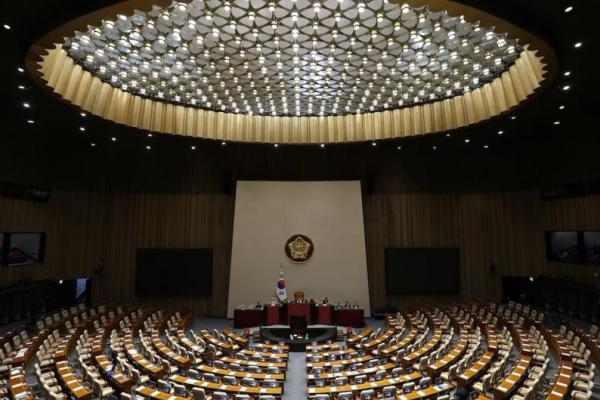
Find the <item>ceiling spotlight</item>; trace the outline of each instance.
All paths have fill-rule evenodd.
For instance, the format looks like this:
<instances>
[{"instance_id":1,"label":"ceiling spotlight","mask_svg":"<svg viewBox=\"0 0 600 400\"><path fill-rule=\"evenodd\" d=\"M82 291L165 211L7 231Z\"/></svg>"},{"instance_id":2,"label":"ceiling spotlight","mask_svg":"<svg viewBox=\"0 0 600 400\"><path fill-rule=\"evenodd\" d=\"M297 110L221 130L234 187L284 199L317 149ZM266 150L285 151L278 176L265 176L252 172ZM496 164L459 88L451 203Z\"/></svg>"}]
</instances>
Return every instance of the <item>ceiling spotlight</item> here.
<instances>
[{"instance_id":1,"label":"ceiling spotlight","mask_svg":"<svg viewBox=\"0 0 600 400\"><path fill-rule=\"evenodd\" d=\"M566 13L571 13L569 12L573 11L574 7L573 6L569 6L565 8L564 11Z\"/></svg>"},{"instance_id":2,"label":"ceiling spotlight","mask_svg":"<svg viewBox=\"0 0 600 400\"><path fill-rule=\"evenodd\" d=\"M502 130L500 130L496 133L499 135L503 135L504 133L504 131Z\"/></svg>"},{"instance_id":3,"label":"ceiling spotlight","mask_svg":"<svg viewBox=\"0 0 600 400\"><path fill-rule=\"evenodd\" d=\"M574 48L578 48L582 47L583 43L581 42L577 42L574 44Z\"/></svg>"},{"instance_id":4,"label":"ceiling spotlight","mask_svg":"<svg viewBox=\"0 0 600 400\"><path fill-rule=\"evenodd\" d=\"M486 144L484 145L483 146L484 149L489 149L489 145Z\"/></svg>"},{"instance_id":5,"label":"ceiling spotlight","mask_svg":"<svg viewBox=\"0 0 600 400\"><path fill-rule=\"evenodd\" d=\"M559 105L559 110L563 110L567 107L565 105L561 105L560 107Z\"/></svg>"},{"instance_id":6,"label":"ceiling spotlight","mask_svg":"<svg viewBox=\"0 0 600 400\"><path fill-rule=\"evenodd\" d=\"M86 130L86 128L82 126L78 128L80 129L79 130L83 132L87 131Z\"/></svg>"},{"instance_id":7,"label":"ceiling spotlight","mask_svg":"<svg viewBox=\"0 0 600 400\"><path fill-rule=\"evenodd\" d=\"M571 75L571 71L566 71L562 74L566 77L572 76Z\"/></svg>"},{"instance_id":8,"label":"ceiling spotlight","mask_svg":"<svg viewBox=\"0 0 600 400\"><path fill-rule=\"evenodd\" d=\"M562 87L562 90L565 91L569 91L571 87L569 86L571 85L566 85Z\"/></svg>"},{"instance_id":9,"label":"ceiling spotlight","mask_svg":"<svg viewBox=\"0 0 600 400\"><path fill-rule=\"evenodd\" d=\"M18 72L23 73L25 71L22 67L18 67L17 70Z\"/></svg>"},{"instance_id":10,"label":"ceiling spotlight","mask_svg":"<svg viewBox=\"0 0 600 400\"><path fill-rule=\"evenodd\" d=\"M226 146L226 142L224 141L222 141L221 144L222 146Z\"/></svg>"},{"instance_id":11,"label":"ceiling spotlight","mask_svg":"<svg viewBox=\"0 0 600 400\"><path fill-rule=\"evenodd\" d=\"M433 146L432 148L433 150L437 150L437 146Z\"/></svg>"},{"instance_id":12,"label":"ceiling spotlight","mask_svg":"<svg viewBox=\"0 0 600 400\"><path fill-rule=\"evenodd\" d=\"M373 147L377 146L377 143L376 142L372 142L371 144Z\"/></svg>"},{"instance_id":13,"label":"ceiling spotlight","mask_svg":"<svg viewBox=\"0 0 600 400\"><path fill-rule=\"evenodd\" d=\"M561 121L554 121L553 124L556 125L560 125L561 123Z\"/></svg>"},{"instance_id":14,"label":"ceiling spotlight","mask_svg":"<svg viewBox=\"0 0 600 400\"><path fill-rule=\"evenodd\" d=\"M3 26L5 30L11 30L11 26L7 24L4 24Z\"/></svg>"},{"instance_id":15,"label":"ceiling spotlight","mask_svg":"<svg viewBox=\"0 0 600 400\"><path fill-rule=\"evenodd\" d=\"M402 146L397 146L397 150L401 150L402 148Z\"/></svg>"},{"instance_id":16,"label":"ceiling spotlight","mask_svg":"<svg viewBox=\"0 0 600 400\"><path fill-rule=\"evenodd\" d=\"M510 117L511 120L516 120L517 118L517 117L513 115L513 116Z\"/></svg>"},{"instance_id":17,"label":"ceiling spotlight","mask_svg":"<svg viewBox=\"0 0 600 400\"><path fill-rule=\"evenodd\" d=\"M23 85L18 85L18 89L23 90L24 90L27 88Z\"/></svg>"},{"instance_id":18,"label":"ceiling spotlight","mask_svg":"<svg viewBox=\"0 0 600 400\"><path fill-rule=\"evenodd\" d=\"M450 133L446 133L446 137L451 137L451 134Z\"/></svg>"},{"instance_id":19,"label":"ceiling spotlight","mask_svg":"<svg viewBox=\"0 0 600 400\"><path fill-rule=\"evenodd\" d=\"M114 142L118 141L117 140L116 137L111 137L111 141Z\"/></svg>"},{"instance_id":20,"label":"ceiling spotlight","mask_svg":"<svg viewBox=\"0 0 600 400\"><path fill-rule=\"evenodd\" d=\"M87 113L83 112L82 113L81 111L80 116L85 118L86 116L87 118Z\"/></svg>"},{"instance_id":21,"label":"ceiling spotlight","mask_svg":"<svg viewBox=\"0 0 600 400\"><path fill-rule=\"evenodd\" d=\"M33 124L36 122L34 120L30 119L28 119L27 122L29 124Z\"/></svg>"},{"instance_id":22,"label":"ceiling spotlight","mask_svg":"<svg viewBox=\"0 0 600 400\"><path fill-rule=\"evenodd\" d=\"M470 139L465 139L465 143L470 143Z\"/></svg>"},{"instance_id":23,"label":"ceiling spotlight","mask_svg":"<svg viewBox=\"0 0 600 400\"><path fill-rule=\"evenodd\" d=\"M149 138L153 137L152 133L148 133L147 136Z\"/></svg>"},{"instance_id":24,"label":"ceiling spotlight","mask_svg":"<svg viewBox=\"0 0 600 400\"><path fill-rule=\"evenodd\" d=\"M193 144L190 148L192 149L190 150L196 150L196 146L194 145Z\"/></svg>"},{"instance_id":25,"label":"ceiling spotlight","mask_svg":"<svg viewBox=\"0 0 600 400\"><path fill-rule=\"evenodd\" d=\"M321 143L320 146L321 148L325 148L325 144L323 143Z\"/></svg>"},{"instance_id":26,"label":"ceiling spotlight","mask_svg":"<svg viewBox=\"0 0 600 400\"><path fill-rule=\"evenodd\" d=\"M27 109L31 107L29 103L25 102L23 103L23 107Z\"/></svg>"},{"instance_id":27,"label":"ceiling spotlight","mask_svg":"<svg viewBox=\"0 0 600 400\"><path fill-rule=\"evenodd\" d=\"M91 147L95 147L97 145L93 142L90 143Z\"/></svg>"},{"instance_id":28,"label":"ceiling spotlight","mask_svg":"<svg viewBox=\"0 0 600 400\"><path fill-rule=\"evenodd\" d=\"M150 145L146 145L145 148L147 150L151 150L151 146Z\"/></svg>"},{"instance_id":29,"label":"ceiling spotlight","mask_svg":"<svg viewBox=\"0 0 600 400\"><path fill-rule=\"evenodd\" d=\"M279 144L275 143L274 146L276 148L280 147L279 146Z\"/></svg>"}]
</instances>

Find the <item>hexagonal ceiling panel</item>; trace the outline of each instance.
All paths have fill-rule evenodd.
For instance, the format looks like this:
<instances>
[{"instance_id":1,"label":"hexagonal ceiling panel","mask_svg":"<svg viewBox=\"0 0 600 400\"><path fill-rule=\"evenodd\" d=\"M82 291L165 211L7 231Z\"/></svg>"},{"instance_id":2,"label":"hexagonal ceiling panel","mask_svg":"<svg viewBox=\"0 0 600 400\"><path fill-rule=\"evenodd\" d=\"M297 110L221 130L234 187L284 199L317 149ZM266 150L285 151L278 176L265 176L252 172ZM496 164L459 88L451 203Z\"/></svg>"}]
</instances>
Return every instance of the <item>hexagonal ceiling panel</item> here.
<instances>
[{"instance_id":1,"label":"hexagonal ceiling panel","mask_svg":"<svg viewBox=\"0 0 600 400\"><path fill-rule=\"evenodd\" d=\"M90 73L113 86L144 97L212 110L255 115L293 116L338 115L387 110L453 97L482 86L498 77L514 63L523 49L516 41L508 39L506 34L454 15L380 0L357 2L350 0L287 0L266 2L261 0L193 0L189 3L173 2L168 8L154 7L148 12L135 11L132 15L119 15L115 21L105 21L65 39L63 45L71 57Z\"/></svg>"}]
</instances>

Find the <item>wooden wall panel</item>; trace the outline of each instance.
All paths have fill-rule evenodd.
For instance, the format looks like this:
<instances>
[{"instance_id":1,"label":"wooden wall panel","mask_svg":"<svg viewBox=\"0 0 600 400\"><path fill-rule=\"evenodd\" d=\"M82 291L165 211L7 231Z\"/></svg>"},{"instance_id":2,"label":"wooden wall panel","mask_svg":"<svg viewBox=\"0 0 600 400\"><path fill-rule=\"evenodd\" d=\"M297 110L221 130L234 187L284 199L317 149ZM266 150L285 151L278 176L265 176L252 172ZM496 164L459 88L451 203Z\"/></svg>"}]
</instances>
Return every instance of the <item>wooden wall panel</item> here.
<instances>
[{"instance_id":1,"label":"wooden wall panel","mask_svg":"<svg viewBox=\"0 0 600 400\"><path fill-rule=\"evenodd\" d=\"M98 302L133 302L188 307L196 312L224 315L226 311L235 196L226 194L194 193L90 193L54 191L49 202L42 203L0 198L0 230L48 231L46 261L43 265L0 269L0 286L26 279L92 277L94 281L94 300ZM388 246L444 246L459 247L461 252L461 291L458 297L498 299L501 294L501 279L502 275L533 276L543 275L598 283L598 274L594 268L546 263L543 231L551 229L600 229L600 195L547 202L541 200L539 192L489 193L402 193L398 190L393 192L364 195L364 214L371 304L375 307L390 304L406 308L419 304L455 300L454 296L413 296L385 297L384 248ZM214 251L213 296L210 300L188 299L136 299L134 295L135 251L141 247L212 247ZM95 274L94 269L101 257L106 261L103 274Z\"/></svg>"},{"instance_id":2,"label":"wooden wall panel","mask_svg":"<svg viewBox=\"0 0 600 400\"><path fill-rule=\"evenodd\" d=\"M92 277L94 302L142 302L146 304L160 303L189 308L198 312L222 315L226 312L229 272L233 209L233 197L228 195L140 194L96 194L54 191L49 202L41 203L0 198L0 231L47 231L46 262L42 265L0 269L0 286L27 279ZM209 299L138 299L134 297L135 255L136 249L144 247L213 247L214 266L213 271L213 296ZM93 271L102 257L105 263L104 271L99 275Z\"/></svg>"}]
</instances>

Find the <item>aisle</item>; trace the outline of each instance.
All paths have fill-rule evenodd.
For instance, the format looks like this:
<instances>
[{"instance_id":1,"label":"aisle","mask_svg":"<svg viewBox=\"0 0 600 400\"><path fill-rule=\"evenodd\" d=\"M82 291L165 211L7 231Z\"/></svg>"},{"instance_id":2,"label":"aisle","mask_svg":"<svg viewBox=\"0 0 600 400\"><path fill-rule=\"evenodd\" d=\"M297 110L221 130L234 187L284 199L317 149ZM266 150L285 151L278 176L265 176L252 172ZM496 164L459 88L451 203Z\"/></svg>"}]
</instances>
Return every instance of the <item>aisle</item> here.
<instances>
[{"instance_id":1,"label":"aisle","mask_svg":"<svg viewBox=\"0 0 600 400\"><path fill-rule=\"evenodd\" d=\"M306 353L302 352L290 352L289 354L288 365L284 389L284 393L281 400L306 400L307 381L306 380Z\"/></svg>"}]
</instances>

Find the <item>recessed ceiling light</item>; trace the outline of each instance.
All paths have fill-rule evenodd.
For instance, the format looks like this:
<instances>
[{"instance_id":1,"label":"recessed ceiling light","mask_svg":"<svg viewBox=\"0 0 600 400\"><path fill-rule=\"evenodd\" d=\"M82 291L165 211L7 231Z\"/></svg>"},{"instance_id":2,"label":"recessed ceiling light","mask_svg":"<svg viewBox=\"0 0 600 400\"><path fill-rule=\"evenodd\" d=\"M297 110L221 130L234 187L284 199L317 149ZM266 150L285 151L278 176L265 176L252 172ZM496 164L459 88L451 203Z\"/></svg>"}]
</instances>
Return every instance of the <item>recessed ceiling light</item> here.
<instances>
[{"instance_id":1,"label":"recessed ceiling light","mask_svg":"<svg viewBox=\"0 0 600 400\"><path fill-rule=\"evenodd\" d=\"M450 133L446 133L446 137L451 137L451 134Z\"/></svg>"},{"instance_id":2,"label":"recessed ceiling light","mask_svg":"<svg viewBox=\"0 0 600 400\"><path fill-rule=\"evenodd\" d=\"M583 43L581 42L577 42L574 44L574 48L578 48L582 47Z\"/></svg>"},{"instance_id":3,"label":"recessed ceiling light","mask_svg":"<svg viewBox=\"0 0 600 400\"><path fill-rule=\"evenodd\" d=\"M279 145L277 143L273 145L275 146L273 147L278 148Z\"/></svg>"},{"instance_id":4,"label":"recessed ceiling light","mask_svg":"<svg viewBox=\"0 0 600 400\"><path fill-rule=\"evenodd\" d=\"M561 105L560 107L559 105L559 110L563 110L567 107L565 105Z\"/></svg>"},{"instance_id":5,"label":"recessed ceiling light","mask_svg":"<svg viewBox=\"0 0 600 400\"><path fill-rule=\"evenodd\" d=\"M151 148L151 146L149 145L147 145L145 146L146 150L150 150Z\"/></svg>"},{"instance_id":6,"label":"recessed ceiling light","mask_svg":"<svg viewBox=\"0 0 600 400\"><path fill-rule=\"evenodd\" d=\"M321 143L320 146L321 148L325 148L325 144Z\"/></svg>"},{"instance_id":7,"label":"recessed ceiling light","mask_svg":"<svg viewBox=\"0 0 600 400\"><path fill-rule=\"evenodd\" d=\"M23 105L24 108L30 108L30 104L26 102L24 102Z\"/></svg>"},{"instance_id":8,"label":"recessed ceiling light","mask_svg":"<svg viewBox=\"0 0 600 400\"><path fill-rule=\"evenodd\" d=\"M87 117L87 113L83 112L81 112L80 115L82 117Z\"/></svg>"},{"instance_id":9,"label":"recessed ceiling light","mask_svg":"<svg viewBox=\"0 0 600 400\"><path fill-rule=\"evenodd\" d=\"M25 71L22 67L18 67L17 70L18 72L23 73Z\"/></svg>"},{"instance_id":10,"label":"recessed ceiling light","mask_svg":"<svg viewBox=\"0 0 600 400\"><path fill-rule=\"evenodd\" d=\"M97 145L93 142L92 141L90 145L92 146L90 147L94 147Z\"/></svg>"},{"instance_id":11,"label":"recessed ceiling light","mask_svg":"<svg viewBox=\"0 0 600 400\"><path fill-rule=\"evenodd\" d=\"M437 146L433 146L432 148L433 150L437 150Z\"/></svg>"},{"instance_id":12,"label":"recessed ceiling light","mask_svg":"<svg viewBox=\"0 0 600 400\"><path fill-rule=\"evenodd\" d=\"M111 141L116 142L117 141L116 137L111 137Z\"/></svg>"},{"instance_id":13,"label":"recessed ceiling light","mask_svg":"<svg viewBox=\"0 0 600 400\"><path fill-rule=\"evenodd\" d=\"M569 12L573 11L574 7L573 6L569 6L565 8L564 11L566 13L571 13Z\"/></svg>"},{"instance_id":14,"label":"recessed ceiling light","mask_svg":"<svg viewBox=\"0 0 600 400\"><path fill-rule=\"evenodd\" d=\"M465 143L470 143L470 139L465 139Z\"/></svg>"},{"instance_id":15,"label":"recessed ceiling light","mask_svg":"<svg viewBox=\"0 0 600 400\"><path fill-rule=\"evenodd\" d=\"M27 122L29 124L33 124L36 122L34 120L30 119L28 119Z\"/></svg>"},{"instance_id":16,"label":"recessed ceiling light","mask_svg":"<svg viewBox=\"0 0 600 400\"><path fill-rule=\"evenodd\" d=\"M377 146L377 143L376 142L372 142L371 144L373 147Z\"/></svg>"},{"instance_id":17,"label":"recessed ceiling light","mask_svg":"<svg viewBox=\"0 0 600 400\"><path fill-rule=\"evenodd\" d=\"M566 71L562 74L566 77L572 76L571 75L571 71Z\"/></svg>"},{"instance_id":18,"label":"recessed ceiling light","mask_svg":"<svg viewBox=\"0 0 600 400\"><path fill-rule=\"evenodd\" d=\"M226 146L226 142L224 141L222 141L221 144L222 146Z\"/></svg>"},{"instance_id":19,"label":"recessed ceiling light","mask_svg":"<svg viewBox=\"0 0 600 400\"><path fill-rule=\"evenodd\" d=\"M148 137L150 138L153 137L152 133L148 133L147 136Z\"/></svg>"},{"instance_id":20,"label":"recessed ceiling light","mask_svg":"<svg viewBox=\"0 0 600 400\"><path fill-rule=\"evenodd\" d=\"M80 129L79 130L83 132L87 131L86 130L86 128L82 126L78 128Z\"/></svg>"},{"instance_id":21,"label":"recessed ceiling light","mask_svg":"<svg viewBox=\"0 0 600 400\"><path fill-rule=\"evenodd\" d=\"M503 135L504 133L504 131L502 130L500 130L496 133L499 135Z\"/></svg>"},{"instance_id":22,"label":"recessed ceiling light","mask_svg":"<svg viewBox=\"0 0 600 400\"><path fill-rule=\"evenodd\" d=\"M553 124L556 125L560 125L561 123L561 121L554 121Z\"/></svg>"},{"instance_id":23,"label":"recessed ceiling light","mask_svg":"<svg viewBox=\"0 0 600 400\"><path fill-rule=\"evenodd\" d=\"M489 149L489 145L486 144L484 145L483 146L484 149Z\"/></svg>"},{"instance_id":24,"label":"recessed ceiling light","mask_svg":"<svg viewBox=\"0 0 600 400\"><path fill-rule=\"evenodd\" d=\"M571 86L570 88L570 85L566 85L562 87L563 92L564 91L566 91L570 90Z\"/></svg>"},{"instance_id":25,"label":"recessed ceiling light","mask_svg":"<svg viewBox=\"0 0 600 400\"><path fill-rule=\"evenodd\" d=\"M193 144L190 148L192 149L190 150L196 150L196 146L194 145Z\"/></svg>"},{"instance_id":26,"label":"recessed ceiling light","mask_svg":"<svg viewBox=\"0 0 600 400\"><path fill-rule=\"evenodd\" d=\"M18 89L23 90L24 90L27 88L23 85L18 85Z\"/></svg>"},{"instance_id":27,"label":"recessed ceiling light","mask_svg":"<svg viewBox=\"0 0 600 400\"><path fill-rule=\"evenodd\" d=\"M511 120L516 120L517 118L517 117L513 115L513 116L510 117Z\"/></svg>"},{"instance_id":28,"label":"recessed ceiling light","mask_svg":"<svg viewBox=\"0 0 600 400\"><path fill-rule=\"evenodd\" d=\"M402 146L397 146L397 150L401 150L402 148Z\"/></svg>"},{"instance_id":29,"label":"recessed ceiling light","mask_svg":"<svg viewBox=\"0 0 600 400\"><path fill-rule=\"evenodd\" d=\"M11 28L11 26L7 24L4 24L3 26L5 30L10 30Z\"/></svg>"}]
</instances>

